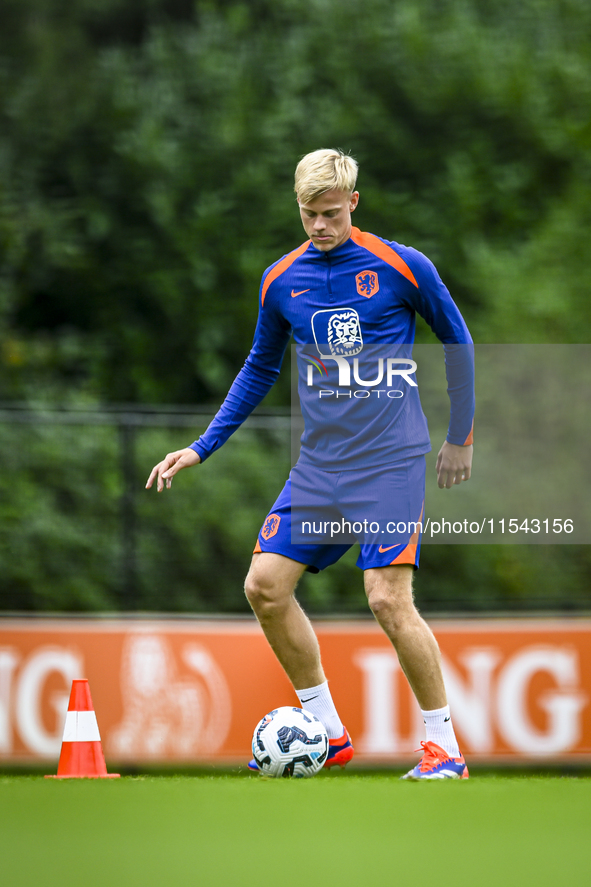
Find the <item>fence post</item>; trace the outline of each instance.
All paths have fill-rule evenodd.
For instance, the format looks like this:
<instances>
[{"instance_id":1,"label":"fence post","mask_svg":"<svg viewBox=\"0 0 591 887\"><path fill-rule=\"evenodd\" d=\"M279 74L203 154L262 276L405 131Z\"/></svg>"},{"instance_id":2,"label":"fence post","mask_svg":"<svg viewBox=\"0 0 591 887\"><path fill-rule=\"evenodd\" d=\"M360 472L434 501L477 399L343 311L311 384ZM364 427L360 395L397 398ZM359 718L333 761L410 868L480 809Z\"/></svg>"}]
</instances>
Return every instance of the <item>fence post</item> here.
<instances>
[{"instance_id":1,"label":"fence post","mask_svg":"<svg viewBox=\"0 0 591 887\"><path fill-rule=\"evenodd\" d=\"M119 426L120 460L122 483L122 491L120 507L121 519L121 573L122 577L121 588L121 600L123 609L131 611L137 608L137 589L136 540L137 518L135 503L136 471L136 426L131 416L123 414Z\"/></svg>"}]
</instances>

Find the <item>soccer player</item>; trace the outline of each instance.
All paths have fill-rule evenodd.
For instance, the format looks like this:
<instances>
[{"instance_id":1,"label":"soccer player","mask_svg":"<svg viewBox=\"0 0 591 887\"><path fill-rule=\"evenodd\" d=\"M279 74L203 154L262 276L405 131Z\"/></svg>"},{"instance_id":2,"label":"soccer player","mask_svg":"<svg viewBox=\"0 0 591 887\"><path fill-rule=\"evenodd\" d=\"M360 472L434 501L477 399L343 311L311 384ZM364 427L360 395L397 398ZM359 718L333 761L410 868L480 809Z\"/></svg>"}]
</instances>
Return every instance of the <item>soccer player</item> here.
<instances>
[{"instance_id":1,"label":"soccer player","mask_svg":"<svg viewBox=\"0 0 591 887\"><path fill-rule=\"evenodd\" d=\"M416 366L411 357L416 311L424 318L444 345L451 408L449 430L437 458L438 486L447 489L470 478L474 403L472 340L461 315L431 262L417 250L357 230L350 217L358 205L357 162L340 151L321 149L304 156L295 170L295 189L302 223L309 240L265 270L261 284L258 321L252 349L221 407L205 433L189 447L169 454L153 468L146 486L162 491L179 471L204 461L227 440L265 396L278 376L285 350L292 334L297 348L298 382L305 427L299 460L261 528L245 584L246 595L270 644L291 681L303 707L315 714L327 728L330 744L326 766L344 765L353 757L353 745L335 707L322 666L317 637L293 593L304 570L316 572L337 561L356 539L361 543L357 564L362 568L369 606L396 650L402 668L421 708L426 728L422 759L403 779L467 778L468 771L454 735L436 640L413 603L412 576L418 566L424 505L425 453L430 450L428 430L412 375ZM335 540L326 530L335 516L346 534Z\"/></svg>"}]
</instances>

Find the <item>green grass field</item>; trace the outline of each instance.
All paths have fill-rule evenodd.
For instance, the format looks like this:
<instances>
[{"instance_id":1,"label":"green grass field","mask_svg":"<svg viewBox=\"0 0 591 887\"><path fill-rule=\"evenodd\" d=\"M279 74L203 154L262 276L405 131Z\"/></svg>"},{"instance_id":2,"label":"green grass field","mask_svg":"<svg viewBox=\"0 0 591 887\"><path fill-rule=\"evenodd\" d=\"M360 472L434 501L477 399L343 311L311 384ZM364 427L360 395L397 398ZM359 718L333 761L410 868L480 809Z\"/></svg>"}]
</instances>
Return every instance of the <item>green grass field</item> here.
<instances>
[{"instance_id":1,"label":"green grass field","mask_svg":"<svg viewBox=\"0 0 591 887\"><path fill-rule=\"evenodd\" d=\"M591 885L591 777L531 776L476 774L469 781L421 784L400 782L397 774L338 773L322 774L311 780L270 780L237 774L126 777L119 780L57 781L28 776L0 776L0 880L4 887L71 887L181 885L334 885L340 887L428 885L527 887Z\"/></svg>"}]
</instances>

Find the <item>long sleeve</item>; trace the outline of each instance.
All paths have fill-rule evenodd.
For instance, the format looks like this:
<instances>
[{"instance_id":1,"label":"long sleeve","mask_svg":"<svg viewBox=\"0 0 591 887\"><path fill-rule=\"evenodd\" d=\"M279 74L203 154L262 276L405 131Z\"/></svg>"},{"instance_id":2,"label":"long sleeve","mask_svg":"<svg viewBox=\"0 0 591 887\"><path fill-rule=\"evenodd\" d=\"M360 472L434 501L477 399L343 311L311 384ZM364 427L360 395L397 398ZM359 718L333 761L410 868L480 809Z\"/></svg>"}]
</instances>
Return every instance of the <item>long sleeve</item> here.
<instances>
[{"instance_id":1,"label":"long sleeve","mask_svg":"<svg viewBox=\"0 0 591 887\"><path fill-rule=\"evenodd\" d=\"M291 333L289 325L277 310L272 299L267 298L264 305L260 307L258 320L251 351L244 365L238 374L218 412L204 433L191 447L203 461L222 446L261 402L275 382L279 374L283 358Z\"/></svg>"},{"instance_id":2,"label":"long sleeve","mask_svg":"<svg viewBox=\"0 0 591 887\"><path fill-rule=\"evenodd\" d=\"M474 348L471 336L459 310L430 260L416 250L407 247L404 257L413 271L418 284L412 300L412 306L427 322L444 346L448 396L450 400L450 419L447 442L458 445L472 444L473 425L475 406L474 379Z\"/></svg>"}]
</instances>

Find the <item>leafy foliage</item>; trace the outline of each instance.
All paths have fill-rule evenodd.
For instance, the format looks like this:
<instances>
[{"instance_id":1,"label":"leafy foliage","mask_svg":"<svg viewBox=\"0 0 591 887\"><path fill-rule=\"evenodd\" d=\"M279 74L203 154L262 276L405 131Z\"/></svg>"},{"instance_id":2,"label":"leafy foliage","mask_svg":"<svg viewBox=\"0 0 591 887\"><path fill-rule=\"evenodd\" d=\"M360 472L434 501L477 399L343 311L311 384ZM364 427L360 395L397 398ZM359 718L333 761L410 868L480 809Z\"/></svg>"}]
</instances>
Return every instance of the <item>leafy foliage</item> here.
<instances>
[{"instance_id":1,"label":"leafy foliage","mask_svg":"<svg viewBox=\"0 0 591 887\"><path fill-rule=\"evenodd\" d=\"M88 403L219 403L248 351L256 318L258 286L263 269L304 239L293 201L292 171L299 156L320 146L342 146L359 159L361 202L355 221L361 228L420 248L435 261L479 342L584 342L589 328L591 153L591 12L585 0L394 0L367 0L362 9L352 0L50 0L5 0L0 34L0 399L36 402ZM25 444L42 459L34 471L17 459L16 487L7 509L32 516L26 533L45 513L48 536L19 536L21 571L10 607L117 607L116 580L95 572L92 557L104 563L114 543L111 508L93 511L98 535L83 560L89 586L66 579L74 557L55 540L77 537L76 552L85 547L80 528L56 524L56 493L45 486L51 452L59 463L60 444L37 445L45 431L33 430ZM519 599L555 600L545 552L445 548L421 570L421 586L434 606L457 599L456 583L472 584L477 600L498 603L513 594L512 570L523 578ZM271 501L256 450L248 451L234 493L251 507L256 477L262 503L235 545L244 548ZM350 568L342 565L308 585L311 605L353 607ZM584 550L554 558L570 576L560 599L575 595L590 570ZM108 477L84 478L68 492L83 511ZM179 594L186 607L243 606L209 596ZM190 541L182 528L169 525L169 543L184 563ZM244 564L224 562L223 587L236 587ZM288 404L289 384L283 377L269 397L268 404ZM76 439L67 446L82 466L93 453ZM217 535L214 498L202 518L208 533ZM144 585L144 606L166 606L165 598ZM196 560L202 574L218 568L203 547ZM141 475L160 454L142 454ZM433 335L422 325L417 337L429 342ZM226 457L216 456L218 484ZM207 550L220 551L220 535Z\"/></svg>"}]
</instances>

